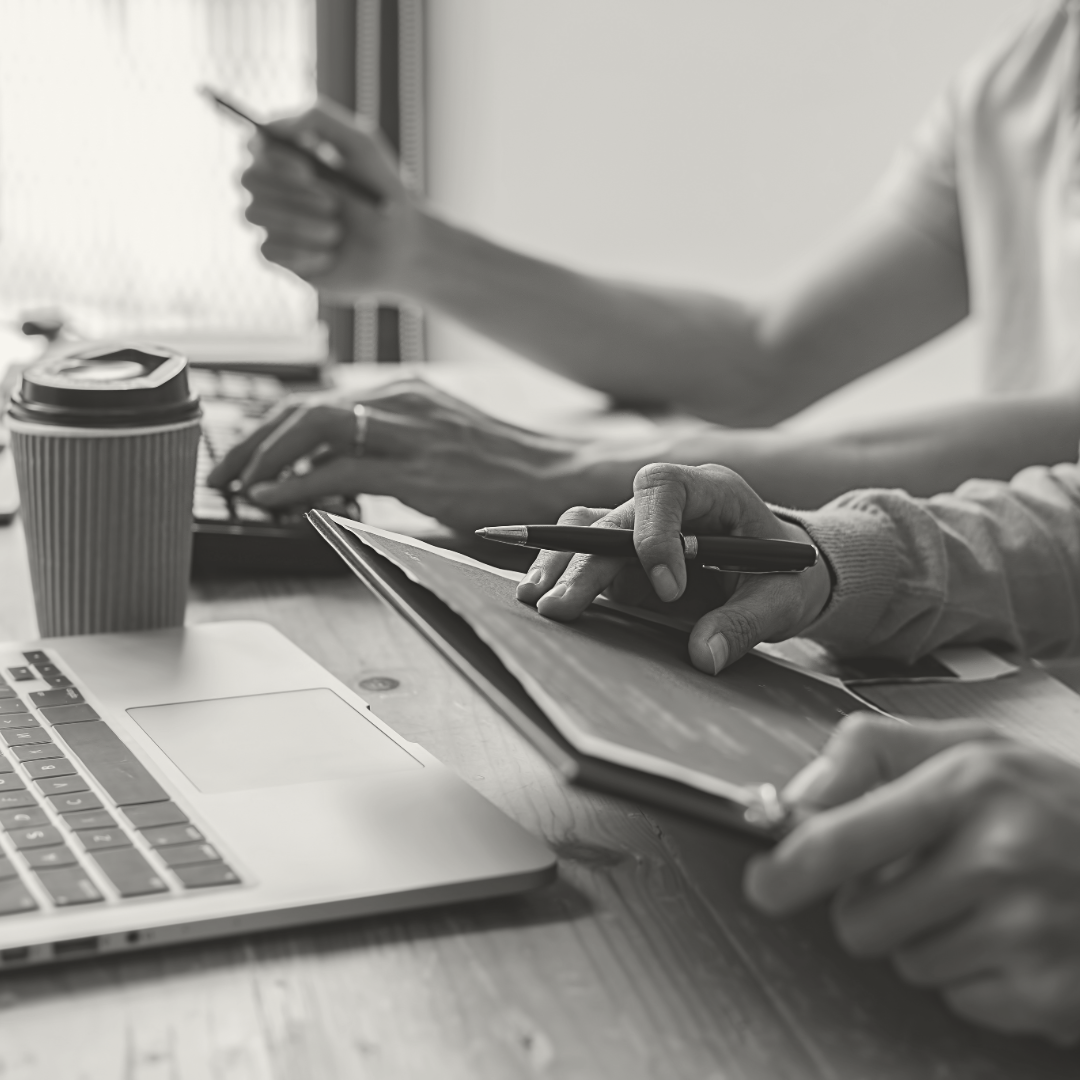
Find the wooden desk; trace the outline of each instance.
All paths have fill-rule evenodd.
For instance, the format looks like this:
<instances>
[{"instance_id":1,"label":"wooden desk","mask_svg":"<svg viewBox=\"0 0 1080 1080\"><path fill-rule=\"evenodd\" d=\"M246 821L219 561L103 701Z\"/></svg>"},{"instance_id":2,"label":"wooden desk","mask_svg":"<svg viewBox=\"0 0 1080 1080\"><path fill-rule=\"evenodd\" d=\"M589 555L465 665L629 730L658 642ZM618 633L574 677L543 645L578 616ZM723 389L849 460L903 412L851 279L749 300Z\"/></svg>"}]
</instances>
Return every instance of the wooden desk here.
<instances>
[{"instance_id":1,"label":"wooden desk","mask_svg":"<svg viewBox=\"0 0 1080 1080\"><path fill-rule=\"evenodd\" d=\"M5 975L0 982L0 1075L6 1080L263 1080L597 1078L680 1080L1006 1080L1080 1076L1080 1055L979 1032L950 1016L932 995L906 989L885 965L852 961L834 946L823 911L780 924L755 915L740 899L740 872L752 844L709 827L563 787L542 760L403 621L384 610L356 581L236 581L197 588L191 600L189 622L253 617L275 625L353 687L372 675L391 675L401 686L383 694L362 690L389 723L436 754L509 814L548 840L560 855L559 883L526 897L210 943ZM918 688L882 694L883 704L929 716L988 711L1009 722L1080 723L1080 699L1039 671L1029 670L1017 682L964 690ZM4 639L32 637L33 625L20 532L0 529L0 631Z\"/></svg>"}]
</instances>

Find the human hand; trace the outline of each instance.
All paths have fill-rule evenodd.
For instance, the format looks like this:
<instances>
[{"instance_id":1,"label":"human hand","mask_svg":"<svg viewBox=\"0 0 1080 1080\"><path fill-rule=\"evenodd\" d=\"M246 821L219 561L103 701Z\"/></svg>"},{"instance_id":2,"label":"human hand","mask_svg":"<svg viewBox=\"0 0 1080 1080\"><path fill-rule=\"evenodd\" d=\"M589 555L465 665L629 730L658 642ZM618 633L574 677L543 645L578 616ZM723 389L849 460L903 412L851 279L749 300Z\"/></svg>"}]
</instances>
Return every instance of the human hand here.
<instances>
[{"instance_id":1,"label":"human hand","mask_svg":"<svg viewBox=\"0 0 1080 1080\"><path fill-rule=\"evenodd\" d=\"M625 604L640 605L655 597L666 606L678 601L698 619L690 635L690 661L699 669L714 675L761 641L793 637L812 623L828 600L831 588L828 569L822 561L803 573L751 575L720 574L695 570L691 589L679 533L757 537L810 542L803 528L779 519L738 475L718 465L690 466L652 463L637 471L633 499L610 511L577 507L561 516L560 523L634 529L638 562L598 556L542 551L528 577L518 586L518 599L535 605L542 615L565 621L578 617L601 592Z\"/></svg>"},{"instance_id":2,"label":"human hand","mask_svg":"<svg viewBox=\"0 0 1080 1080\"><path fill-rule=\"evenodd\" d=\"M846 719L820 758L790 783L784 797L800 814L812 814L768 854L751 861L744 882L749 900L767 913L785 915L833 893L833 921L842 945L857 957L889 957L901 977L912 984L936 989L955 1012L975 1023L1004 1032L1036 1034L1065 1045L1080 1040L1080 845L1080 767L1046 752L999 737L987 724L972 722L904 724L864 713Z\"/></svg>"},{"instance_id":3,"label":"human hand","mask_svg":"<svg viewBox=\"0 0 1080 1080\"><path fill-rule=\"evenodd\" d=\"M325 495L388 494L456 529L469 530L486 525L553 518L577 483L577 455L581 444L573 440L543 435L500 421L419 379L395 382L362 397L368 418L363 448L355 446L354 397L333 393L294 398L280 404L261 426L231 451L207 478L212 487L238 487L253 503L266 508L309 506ZM314 466L305 474L291 472L292 466L308 457Z\"/></svg>"},{"instance_id":4,"label":"human hand","mask_svg":"<svg viewBox=\"0 0 1080 1080\"><path fill-rule=\"evenodd\" d=\"M327 301L350 302L365 292L404 292L408 268L419 234L420 209L402 180L392 152L378 133L362 118L324 99L306 113L267 125L273 130L307 146L329 143L340 154L342 167L382 195L383 203L377 207L331 182L319 179L308 161L285 147L256 135L250 143L253 161L240 178L252 198L244 215L266 231L262 254L311 283Z\"/></svg>"}]
</instances>

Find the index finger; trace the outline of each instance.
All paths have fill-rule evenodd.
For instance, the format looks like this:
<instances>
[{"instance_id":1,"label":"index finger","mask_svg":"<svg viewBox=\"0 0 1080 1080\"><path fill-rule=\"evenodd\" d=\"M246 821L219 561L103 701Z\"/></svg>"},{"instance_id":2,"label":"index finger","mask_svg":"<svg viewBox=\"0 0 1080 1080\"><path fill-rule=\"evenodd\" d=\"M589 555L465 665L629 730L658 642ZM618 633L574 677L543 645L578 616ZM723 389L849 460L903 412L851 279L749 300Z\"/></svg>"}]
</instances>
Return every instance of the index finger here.
<instances>
[{"instance_id":1,"label":"index finger","mask_svg":"<svg viewBox=\"0 0 1080 1080\"><path fill-rule=\"evenodd\" d=\"M959 812L962 796L956 783L955 753L945 752L931 758L899 778L851 802L816 814L789 834L772 852L750 862L745 879L745 894L758 907L772 914L788 914L831 894L843 884L924 848L952 827Z\"/></svg>"},{"instance_id":2,"label":"index finger","mask_svg":"<svg viewBox=\"0 0 1080 1080\"><path fill-rule=\"evenodd\" d=\"M634 539L639 558L661 601L675 601L685 590L687 580L681 533L687 493L686 467L672 464L650 464L639 470L634 479Z\"/></svg>"},{"instance_id":3,"label":"index finger","mask_svg":"<svg viewBox=\"0 0 1080 1080\"><path fill-rule=\"evenodd\" d=\"M348 442L354 431L354 419L351 412L331 407L305 406L296 409L282 422L256 447L240 477L242 484L248 486L277 476L287 467L325 443L338 453L348 448Z\"/></svg>"},{"instance_id":4,"label":"index finger","mask_svg":"<svg viewBox=\"0 0 1080 1080\"><path fill-rule=\"evenodd\" d=\"M572 556L556 582L536 602L537 611L544 616L562 621L570 621L578 617L615 579L627 565L629 560L602 556L577 554ZM627 502L591 524L593 528L627 528L632 522L634 510L632 503Z\"/></svg>"},{"instance_id":5,"label":"index finger","mask_svg":"<svg viewBox=\"0 0 1080 1080\"><path fill-rule=\"evenodd\" d=\"M297 401L282 401L273 407L267 415L266 419L243 440L231 448L220 462L216 464L207 477L208 486L216 488L225 488L240 475L256 448L285 420L300 406Z\"/></svg>"}]
</instances>

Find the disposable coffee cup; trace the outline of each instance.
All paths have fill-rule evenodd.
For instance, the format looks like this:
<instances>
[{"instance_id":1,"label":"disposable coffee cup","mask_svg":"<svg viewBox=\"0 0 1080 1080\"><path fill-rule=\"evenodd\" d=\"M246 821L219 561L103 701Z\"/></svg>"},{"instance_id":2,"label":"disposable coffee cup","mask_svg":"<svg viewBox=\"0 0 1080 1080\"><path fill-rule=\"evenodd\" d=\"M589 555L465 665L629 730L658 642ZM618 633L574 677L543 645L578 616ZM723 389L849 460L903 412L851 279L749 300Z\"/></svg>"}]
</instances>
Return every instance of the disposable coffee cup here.
<instances>
[{"instance_id":1,"label":"disposable coffee cup","mask_svg":"<svg viewBox=\"0 0 1080 1080\"><path fill-rule=\"evenodd\" d=\"M45 357L25 370L7 412L27 542L32 586L40 633L49 636L150 629L182 625L190 573L193 492L201 410L189 387L186 358L159 346L98 345L73 347Z\"/></svg>"}]
</instances>

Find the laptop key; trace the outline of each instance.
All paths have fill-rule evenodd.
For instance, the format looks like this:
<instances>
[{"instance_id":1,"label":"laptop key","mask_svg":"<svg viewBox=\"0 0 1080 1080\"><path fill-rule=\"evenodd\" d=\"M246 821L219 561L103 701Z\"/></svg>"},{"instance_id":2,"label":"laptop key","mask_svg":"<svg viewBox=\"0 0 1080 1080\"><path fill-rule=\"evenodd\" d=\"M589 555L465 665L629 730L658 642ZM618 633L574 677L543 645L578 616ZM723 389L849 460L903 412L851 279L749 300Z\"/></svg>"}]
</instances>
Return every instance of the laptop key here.
<instances>
[{"instance_id":1,"label":"laptop key","mask_svg":"<svg viewBox=\"0 0 1080 1080\"><path fill-rule=\"evenodd\" d=\"M123 813L135 827L141 829L153 828L166 825L185 824L189 820L185 813L172 802L161 802L156 803L125 807Z\"/></svg>"},{"instance_id":2,"label":"laptop key","mask_svg":"<svg viewBox=\"0 0 1080 1080\"><path fill-rule=\"evenodd\" d=\"M117 823L111 814L104 810L89 810L78 812L70 812L62 815L66 823L72 830L91 829L97 829L115 827Z\"/></svg>"},{"instance_id":3,"label":"laptop key","mask_svg":"<svg viewBox=\"0 0 1080 1080\"><path fill-rule=\"evenodd\" d=\"M45 707L40 710L47 720L54 725L99 720L100 716L89 704L84 703L80 704Z\"/></svg>"},{"instance_id":4,"label":"laptop key","mask_svg":"<svg viewBox=\"0 0 1080 1080\"><path fill-rule=\"evenodd\" d=\"M74 854L68 847L63 845L52 847L31 849L22 853L24 858L30 867L36 870L44 868L72 866L78 866L78 861Z\"/></svg>"},{"instance_id":5,"label":"laptop key","mask_svg":"<svg viewBox=\"0 0 1080 1080\"><path fill-rule=\"evenodd\" d=\"M5 683L0 683L0 699L14 699L18 697L18 695L16 691Z\"/></svg>"},{"instance_id":6,"label":"laptop key","mask_svg":"<svg viewBox=\"0 0 1080 1080\"><path fill-rule=\"evenodd\" d=\"M0 881L8 880L12 878L18 877L18 870L12 861L6 855L0 855Z\"/></svg>"},{"instance_id":7,"label":"laptop key","mask_svg":"<svg viewBox=\"0 0 1080 1080\"><path fill-rule=\"evenodd\" d=\"M49 777L59 777L76 775L75 767L71 761L63 757L54 759L41 761L29 761L23 763L31 779L37 779Z\"/></svg>"},{"instance_id":8,"label":"laptop key","mask_svg":"<svg viewBox=\"0 0 1080 1080\"><path fill-rule=\"evenodd\" d=\"M49 655L45 652L41 650L34 650L22 653L24 658L30 665L37 665L43 663L51 663Z\"/></svg>"},{"instance_id":9,"label":"laptop key","mask_svg":"<svg viewBox=\"0 0 1080 1080\"><path fill-rule=\"evenodd\" d=\"M50 819L41 807L33 807L19 808L0 810L0 825L6 830L49 824Z\"/></svg>"},{"instance_id":10,"label":"laptop key","mask_svg":"<svg viewBox=\"0 0 1080 1080\"><path fill-rule=\"evenodd\" d=\"M52 675L44 676L45 681L53 688L63 688L72 686L71 682L66 676L58 674L59 675Z\"/></svg>"},{"instance_id":11,"label":"laptop key","mask_svg":"<svg viewBox=\"0 0 1080 1080\"><path fill-rule=\"evenodd\" d=\"M35 676L29 667L22 666L8 668L10 678L14 681L30 681L35 679Z\"/></svg>"},{"instance_id":12,"label":"laptop key","mask_svg":"<svg viewBox=\"0 0 1080 1080\"><path fill-rule=\"evenodd\" d=\"M0 754L0 774L10 773L14 773L14 766L7 758Z\"/></svg>"},{"instance_id":13,"label":"laptop key","mask_svg":"<svg viewBox=\"0 0 1080 1080\"><path fill-rule=\"evenodd\" d=\"M18 713L29 713L28 707L23 702L19 697L0 700L0 715L8 715Z\"/></svg>"},{"instance_id":14,"label":"laptop key","mask_svg":"<svg viewBox=\"0 0 1080 1080\"><path fill-rule=\"evenodd\" d=\"M131 841L123 831L117 828L112 829L90 830L81 830L76 832L86 850L93 850L106 848L131 847Z\"/></svg>"},{"instance_id":15,"label":"laptop key","mask_svg":"<svg viewBox=\"0 0 1080 1080\"><path fill-rule=\"evenodd\" d=\"M16 714L0 716L0 730L4 729L21 728L40 728L40 724L35 717L28 713Z\"/></svg>"},{"instance_id":16,"label":"laptop key","mask_svg":"<svg viewBox=\"0 0 1080 1080\"><path fill-rule=\"evenodd\" d=\"M62 689L53 689L33 692L29 695L34 705L40 708L83 703L83 698L78 689L72 686Z\"/></svg>"},{"instance_id":17,"label":"laptop key","mask_svg":"<svg viewBox=\"0 0 1080 1080\"><path fill-rule=\"evenodd\" d=\"M12 747L12 752L16 760L24 763L29 761L64 757L62 749L54 743Z\"/></svg>"},{"instance_id":18,"label":"laptop key","mask_svg":"<svg viewBox=\"0 0 1080 1080\"><path fill-rule=\"evenodd\" d=\"M198 888L234 884L240 883L239 876L226 864L221 862L176 867L174 871L185 887L190 888Z\"/></svg>"},{"instance_id":19,"label":"laptop key","mask_svg":"<svg viewBox=\"0 0 1080 1080\"><path fill-rule=\"evenodd\" d=\"M64 737L70 747L81 759L86 768L119 806L168 800L168 794L152 776L127 745L104 722L74 724L65 730Z\"/></svg>"},{"instance_id":20,"label":"laptop key","mask_svg":"<svg viewBox=\"0 0 1080 1080\"><path fill-rule=\"evenodd\" d=\"M38 675L43 678L63 674L55 664L47 661L42 662L31 662L36 670Z\"/></svg>"},{"instance_id":21,"label":"laptop key","mask_svg":"<svg viewBox=\"0 0 1080 1080\"><path fill-rule=\"evenodd\" d=\"M35 847L55 846L62 843L63 839L58 829L49 825L9 830L8 835L18 849L23 850Z\"/></svg>"},{"instance_id":22,"label":"laptop key","mask_svg":"<svg viewBox=\"0 0 1080 1080\"><path fill-rule=\"evenodd\" d=\"M93 852L93 857L102 871L123 897L129 897L156 893L167 892L169 887L141 854L133 848L120 848Z\"/></svg>"},{"instance_id":23,"label":"laptop key","mask_svg":"<svg viewBox=\"0 0 1080 1080\"><path fill-rule=\"evenodd\" d=\"M190 824L177 824L141 830L142 835L152 847L156 848L200 841L206 839L197 827Z\"/></svg>"},{"instance_id":24,"label":"laptop key","mask_svg":"<svg viewBox=\"0 0 1080 1080\"><path fill-rule=\"evenodd\" d=\"M57 794L49 796L49 801L58 812L86 811L103 809L103 805L96 795L89 793L83 784L83 789L78 793Z\"/></svg>"},{"instance_id":25,"label":"laptop key","mask_svg":"<svg viewBox=\"0 0 1080 1080\"><path fill-rule=\"evenodd\" d=\"M20 880L13 879L0 882L0 916L35 910L38 906L26 887Z\"/></svg>"},{"instance_id":26,"label":"laptop key","mask_svg":"<svg viewBox=\"0 0 1080 1080\"><path fill-rule=\"evenodd\" d=\"M214 847L208 843L193 843L160 848L157 852L169 867L175 867L206 862L218 862L221 858Z\"/></svg>"},{"instance_id":27,"label":"laptop key","mask_svg":"<svg viewBox=\"0 0 1080 1080\"><path fill-rule=\"evenodd\" d=\"M22 728L0 731L0 737L9 746L42 743L48 743L52 741L48 733L43 728Z\"/></svg>"},{"instance_id":28,"label":"laptop key","mask_svg":"<svg viewBox=\"0 0 1080 1080\"><path fill-rule=\"evenodd\" d=\"M42 869L35 872L55 904L60 907L102 901L102 895L84 871L79 866L59 869Z\"/></svg>"},{"instance_id":29,"label":"laptop key","mask_svg":"<svg viewBox=\"0 0 1080 1080\"><path fill-rule=\"evenodd\" d=\"M26 790L16 791L6 791L0 790L0 809L8 809L38 805L37 801L33 794Z\"/></svg>"},{"instance_id":30,"label":"laptop key","mask_svg":"<svg viewBox=\"0 0 1080 1080\"><path fill-rule=\"evenodd\" d=\"M12 773L10 774L0 774L0 795L6 792L13 791L20 791L25 790L25 785L21 779Z\"/></svg>"},{"instance_id":31,"label":"laptop key","mask_svg":"<svg viewBox=\"0 0 1080 1080\"><path fill-rule=\"evenodd\" d=\"M37 790L46 795L54 795L66 793L89 791L89 787L79 775L67 777L53 777L36 780Z\"/></svg>"}]
</instances>

